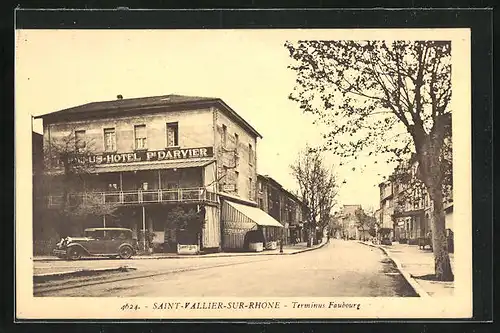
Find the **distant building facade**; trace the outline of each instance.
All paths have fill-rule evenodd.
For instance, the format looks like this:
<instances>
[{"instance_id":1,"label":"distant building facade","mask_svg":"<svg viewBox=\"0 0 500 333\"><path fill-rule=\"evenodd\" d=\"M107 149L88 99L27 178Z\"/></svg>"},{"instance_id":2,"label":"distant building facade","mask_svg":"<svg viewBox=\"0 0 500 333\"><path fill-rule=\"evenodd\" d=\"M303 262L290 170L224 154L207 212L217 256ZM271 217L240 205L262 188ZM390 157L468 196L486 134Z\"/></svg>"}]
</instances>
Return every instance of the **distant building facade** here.
<instances>
[{"instance_id":1,"label":"distant building facade","mask_svg":"<svg viewBox=\"0 0 500 333\"><path fill-rule=\"evenodd\" d=\"M394 224L393 220L394 208L394 195L393 182L390 181L379 184L380 196L380 208L376 213L376 217L381 230L381 234L385 237L394 238Z\"/></svg>"},{"instance_id":2,"label":"distant building facade","mask_svg":"<svg viewBox=\"0 0 500 333\"><path fill-rule=\"evenodd\" d=\"M271 177L267 175L263 175L259 174L257 185L257 199L259 208L266 212L281 223L284 228L282 231L284 235L269 235L269 237L278 238L282 237L284 244L289 244L298 241L304 241L305 237L304 235L305 207L301 200L295 195L284 188L281 184Z\"/></svg>"},{"instance_id":3,"label":"distant building facade","mask_svg":"<svg viewBox=\"0 0 500 333\"><path fill-rule=\"evenodd\" d=\"M356 215L356 211L362 208L361 205L356 204L352 205L343 205L339 215L341 222L343 237L349 239L359 239L360 234L358 228L358 221Z\"/></svg>"}]
</instances>

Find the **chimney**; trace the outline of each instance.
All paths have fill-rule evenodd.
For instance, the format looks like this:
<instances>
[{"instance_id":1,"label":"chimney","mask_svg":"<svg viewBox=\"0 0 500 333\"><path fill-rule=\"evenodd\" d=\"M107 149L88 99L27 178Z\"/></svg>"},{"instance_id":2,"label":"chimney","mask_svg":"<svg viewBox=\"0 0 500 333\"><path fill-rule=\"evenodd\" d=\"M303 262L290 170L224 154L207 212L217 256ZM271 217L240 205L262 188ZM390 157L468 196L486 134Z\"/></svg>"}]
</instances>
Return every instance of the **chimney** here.
<instances>
[{"instance_id":1,"label":"chimney","mask_svg":"<svg viewBox=\"0 0 500 333\"><path fill-rule=\"evenodd\" d=\"M118 96L117 94L117 99L120 100L124 99L123 98L123 97L120 93Z\"/></svg>"}]
</instances>

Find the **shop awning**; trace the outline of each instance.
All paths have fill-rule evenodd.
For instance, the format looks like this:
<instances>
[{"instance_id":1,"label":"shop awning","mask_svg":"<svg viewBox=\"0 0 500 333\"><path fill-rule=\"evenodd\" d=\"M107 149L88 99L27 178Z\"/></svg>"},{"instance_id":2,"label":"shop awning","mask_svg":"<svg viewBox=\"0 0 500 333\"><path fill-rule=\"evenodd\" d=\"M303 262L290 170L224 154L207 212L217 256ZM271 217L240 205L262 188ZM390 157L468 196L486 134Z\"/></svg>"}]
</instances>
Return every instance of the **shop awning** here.
<instances>
[{"instance_id":1,"label":"shop awning","mask_svg":"<svg viewBox=\"0 0 500 333\"><path fill-rule=\"evenodd\" d=\"M231 202L226 200L225 202L231 207L235 209L257 224L261 226L283 227L283 225L268 214L260 209L255 207L247 206L242 204Z\"/></svg>"},{"instance_id":2,"label":"shop awning","mask_svg":"<svg viewBox=\"0 0 500 333\"><path fill-rule=\"evenodd\" d=\"M424 212L424 210L422 209L418 209L416 210L402 211L397 211L392 215L394 218L409 217L422 215Z\"/></svg>"}]
</instances>

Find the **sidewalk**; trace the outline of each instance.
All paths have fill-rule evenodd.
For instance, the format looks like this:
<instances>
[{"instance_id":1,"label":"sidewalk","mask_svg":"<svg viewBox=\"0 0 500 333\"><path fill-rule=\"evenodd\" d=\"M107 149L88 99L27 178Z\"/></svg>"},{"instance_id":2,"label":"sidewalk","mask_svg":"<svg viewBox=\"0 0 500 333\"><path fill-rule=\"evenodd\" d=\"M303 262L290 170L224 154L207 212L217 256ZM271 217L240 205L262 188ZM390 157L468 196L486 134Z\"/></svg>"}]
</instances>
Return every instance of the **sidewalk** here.
<instances>
[{"instance_id":1,"label":"sidewalk","mask_svg":"<svg viewBox=\"0 0 500 333\"><path fill-rule=\"evenodd\" d=\"M453 282L432 281L427 277L434 275L434 256L432 251L428 250L420 250L418 246L404 244L394 243L390 246L386 245L375 245L370 242L360 242L366 245L381 248L396 264L406 278L414 281L407 281L420 293L425 292L428 296L439 297L453 296L454 286ZM454 271L454 255L450 252L450 259L452 268ZM416 282L417 286L413 286Z\"/></svg>"},{"instance_id":2,"label":"sidewalk","mask_svg":"<svg viewBox=\"0 0 500 333\"><path fill-rule=\"evenodd\" d=\"M327 244L327 240L325 237L320 244L308 247L306 242L298 243L294 245L283 245L283 253L281 253L279 247L275 250L265 250L261 252L223 252L194 255L181 255L173 253L154 253L150 255L140 255L134 256L130 259L138 260L143 259L179 259L202 258L236 257L243 256L281 255L291 255L314 250L322 247ZM53 256L35 256L32 261L58 261L63 260ZM88 257L94 259L99 257ZM83 258L84 261L88 258Z\"/></svg>"}]
</instances>

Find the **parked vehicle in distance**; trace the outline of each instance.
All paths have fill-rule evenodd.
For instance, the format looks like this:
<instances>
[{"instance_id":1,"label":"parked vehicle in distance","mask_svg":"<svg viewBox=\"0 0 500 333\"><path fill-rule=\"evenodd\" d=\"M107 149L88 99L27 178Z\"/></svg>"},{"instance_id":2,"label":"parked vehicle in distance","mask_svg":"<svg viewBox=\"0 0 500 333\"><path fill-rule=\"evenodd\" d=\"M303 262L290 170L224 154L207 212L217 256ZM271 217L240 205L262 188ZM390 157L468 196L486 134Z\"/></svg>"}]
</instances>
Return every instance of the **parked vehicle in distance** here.
<instances>
[{"instance_id":1,"label":"parked vehicle in distance","mask_svg":"<svg viewBox=\"0 0 500 333\"><path fill-rule=\"evenodd\" d=\"M84 237L68 237L64 238L58 243L53 251L54 255L62 259L77 260L84 256L95 256L118 257L124 259L128 259L137 253L138 246L137 239L133 238L133 234L131 229L123 228L89 228L84 230Z\"/></svg>"}]
</instances>

